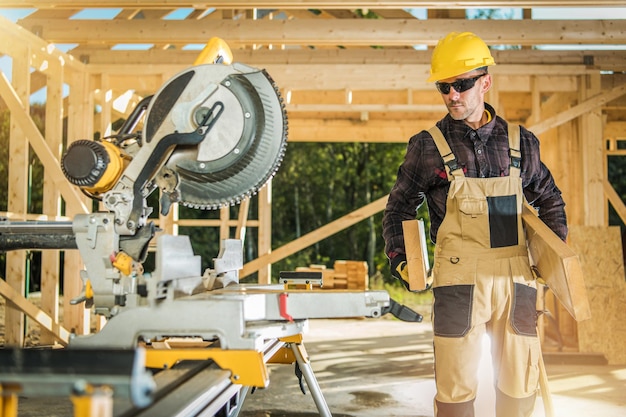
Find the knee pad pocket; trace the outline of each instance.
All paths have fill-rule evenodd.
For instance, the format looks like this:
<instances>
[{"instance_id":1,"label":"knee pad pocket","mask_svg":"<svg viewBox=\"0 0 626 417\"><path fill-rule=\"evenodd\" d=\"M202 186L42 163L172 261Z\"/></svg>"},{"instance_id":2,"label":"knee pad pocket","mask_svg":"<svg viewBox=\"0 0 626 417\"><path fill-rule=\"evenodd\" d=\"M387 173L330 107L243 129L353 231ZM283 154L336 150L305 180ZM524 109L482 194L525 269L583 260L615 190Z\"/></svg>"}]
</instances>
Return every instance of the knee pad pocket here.
<instances>
[{"instance_id":1,"label":"knee pad pocket","mask_svg":"<svg viewBox=\"0 0 626 417\"><path fill-rule=\"evenodd\" d=\"M435 336L450 337L462 337L470 330L471 325L474 285L454 285L433 288L434 297L433 314L433 328Z\"/></svg>"},{"instance_id":2,"label":"knee pad pocket","mask_svg":"<svg viewBox=\"0 0 626 417\"><path fill-rule=\"evenodd\" d=\"M537 317L538 317L536 308L537 292L536 288L519 283L514 283L514 297L511 318L511 325L515 332L520 335L533 336L537 336Z\"/></svg>"}]
</instances>

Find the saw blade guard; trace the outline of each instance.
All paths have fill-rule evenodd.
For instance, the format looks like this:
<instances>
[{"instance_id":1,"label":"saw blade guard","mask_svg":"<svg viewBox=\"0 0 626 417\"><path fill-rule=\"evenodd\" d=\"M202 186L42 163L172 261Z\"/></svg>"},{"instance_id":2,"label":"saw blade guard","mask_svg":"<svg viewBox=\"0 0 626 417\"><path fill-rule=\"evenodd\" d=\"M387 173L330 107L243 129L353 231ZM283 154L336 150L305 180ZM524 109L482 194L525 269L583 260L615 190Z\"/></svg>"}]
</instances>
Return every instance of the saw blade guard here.
<instances>
[{"instance_id":1,"label":"saw blade guard","mask_svg":"<svg viewBox=\"0 0 626 417\"><path fill-rule=\"evenodd\" d=\"M194 66L172 78L154 97L147 110L143 135L144 146L173 132L192 132L201 129L204 137L198 144L176 146L158 175L176 176L177 201L188 207L202 209L216 209L226 205L234 205L253 195L275 174L283 159L287 138L287 118L283 102L277 87L266 71L240 64L228 65L208 65Z\"/></svg>"}]
</instances>

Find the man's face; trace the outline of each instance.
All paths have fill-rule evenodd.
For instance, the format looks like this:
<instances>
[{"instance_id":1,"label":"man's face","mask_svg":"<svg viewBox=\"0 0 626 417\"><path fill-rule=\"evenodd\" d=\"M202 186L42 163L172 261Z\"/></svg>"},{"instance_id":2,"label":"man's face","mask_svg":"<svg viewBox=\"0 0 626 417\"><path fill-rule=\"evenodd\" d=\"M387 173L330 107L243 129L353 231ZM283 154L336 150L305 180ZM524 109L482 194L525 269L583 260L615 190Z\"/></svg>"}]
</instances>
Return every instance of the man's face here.
<instances>
[{"instance_id":1,"label":"man's face","mask_svg":"<svg viewBox=\"0 0 626 417\"><path fill-rule=\"evenodd\" d=\"M484 95L489 89L491 85L491 76L482 70L474 70L454 77L438 81L438 88L452 118L458 120L476 121L481 119L484 111ZM456 87L462 90L472 84L472 79L476 79L473 86L464 91L457 91ZM455 88L454 82L457 83Z\"/></svg>"}]
</instances>

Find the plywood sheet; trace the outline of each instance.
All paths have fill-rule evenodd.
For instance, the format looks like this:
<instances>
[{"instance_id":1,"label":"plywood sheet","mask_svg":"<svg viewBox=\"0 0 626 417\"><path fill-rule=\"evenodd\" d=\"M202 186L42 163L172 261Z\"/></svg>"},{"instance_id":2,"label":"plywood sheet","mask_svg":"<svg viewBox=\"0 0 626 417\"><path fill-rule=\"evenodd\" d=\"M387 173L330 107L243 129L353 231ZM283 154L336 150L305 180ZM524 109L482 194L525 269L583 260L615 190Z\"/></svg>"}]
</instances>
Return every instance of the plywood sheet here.
<instances>
[{"instance_id":1,"label":"plywood sheet","mask_svg":"<svg viewBox=\"0 0 626 417\"><path fill-rule=\"evenodd\" d=\"M581 353L603 353L610 365L626 364L626 309L626 281L624 267L624 258L620 228L616 226L607 227L593 226L571 226L568 239L568 243L579 255L586 281L591 310L591 319L578 324L579 349Z\"/></svg>"}]
</instances>

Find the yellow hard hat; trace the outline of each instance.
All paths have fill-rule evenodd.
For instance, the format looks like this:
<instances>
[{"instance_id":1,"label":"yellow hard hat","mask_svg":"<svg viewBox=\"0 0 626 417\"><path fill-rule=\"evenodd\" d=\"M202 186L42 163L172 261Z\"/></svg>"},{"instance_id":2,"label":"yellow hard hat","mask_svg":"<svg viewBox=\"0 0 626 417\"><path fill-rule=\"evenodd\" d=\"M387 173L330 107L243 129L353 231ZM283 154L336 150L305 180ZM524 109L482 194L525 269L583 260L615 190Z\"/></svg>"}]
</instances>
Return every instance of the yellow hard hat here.
<instances>
[{"instance_id":1,"label":"yellow hard hat","mask_svg":"<svg viewBox=\"0 0 626 417\"><path fill-rule=\"evenodd\" d=\"M433 52L431 60L431 74L427 81L432 82L457 76L475 69L486 66L496 65L488 47L482 39L473 33L469 32L451 32L439 41Z\"/></svg>"}]
</instances>

